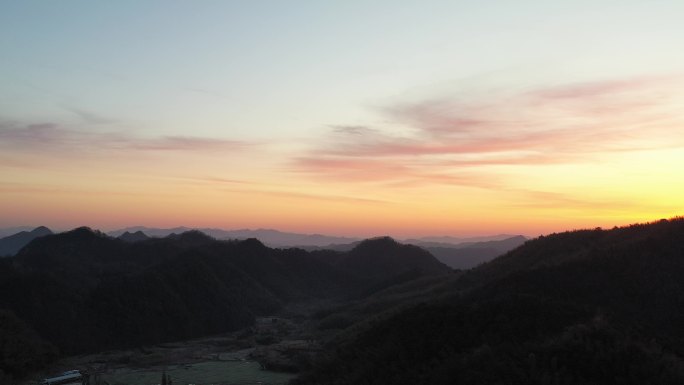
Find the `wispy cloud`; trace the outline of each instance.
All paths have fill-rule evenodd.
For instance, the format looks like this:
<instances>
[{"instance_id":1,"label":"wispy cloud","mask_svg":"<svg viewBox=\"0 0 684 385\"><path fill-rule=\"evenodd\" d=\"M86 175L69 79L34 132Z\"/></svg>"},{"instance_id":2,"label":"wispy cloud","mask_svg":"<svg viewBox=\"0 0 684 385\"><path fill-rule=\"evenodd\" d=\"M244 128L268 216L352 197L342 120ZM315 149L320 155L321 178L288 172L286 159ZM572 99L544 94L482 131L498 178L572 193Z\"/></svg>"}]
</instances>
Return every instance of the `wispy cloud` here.
<instances>
[{"instance_id":1,"label":"wispy cloud","mask_svg":"<svg viewBox=\"0 0 684 385\"><path fill-rule=\"evenodd\" d=\"M668 211L674 208L654 201L642 201L588 198L576 196L558 192L527 190L522 189L520 190L512 189L506 190L507 194L513 195L515 198L514 202L509 204L509 207L516 208L557 211L559 210L583 212L595 215L598 213L618 213L640 211Z\"/></svg>"},{"instance_id":2,"label":"wispy cloud","mask_svg":"<svg viewBox=\"0 0 684 385\"><path fill-rule=\"evenodd\" d=\"M383 204L388 204L392 202L379 199L376 199L359 196L334 195L326 194L307 193L295 191L269 190L264 189L221 189L224 191L252 195L294 199L306 201L319 201L343 203Z\"/></svg>"},{"instance_id":3,"label":"wispy cloud","mask_svg":"<svg viewBox=\"0 0 684 385\"><path fill-rule=\"evenodd\" d=\"M318 177L326 176L343 181L387 182L396 185L414 185L422 183L458 184L481 187L498 186L495 176L490 174L490 184L483 175L491 173L491 166L535 166L590 162L610 153L684 147L684 113L682 109L684 77L678 76L653 76L646 77L564 85L521 91L512 94L496 93L470 98L462 95L395 104L381 109L381 114L396 127L402 127L401 135L394 129L377 126L332 126L330 134L314 145L309 152L293 159L294 170ZM472 178L473 173L479 173L480 177Z\"/></svg>"},{"instance_id":4,"label":"wispy cloud","mask_svg":"<svg viewBox=\"0 0 684 385\"><path fill-rule=\"evenodd\" d=\"M349 203L387 204L392 202L386 200L373 198L366 196L343 195L295 191L291 190L293 186L285 184L281 184L265 181L226 178L213 176L174 176L165 178L181 184L191 184L195 186L199 184L224 192L244 194L248 196L267 196L273 198L287 198L307 201L308 200Z\"/></svg>"},{"instance_id":5,"label":"wispy cloud","mask_svg":"<svg viewBox=\"0 0 684 385\"><path fill-rule=\"evenodd\" d=\"M426 165L420 166L413 164L405 164L388 159L373 159L366 157L361 158L343 157L300 157L293 160L297 170L327 181L376 183L391 187L412 187L431 184L454 185L462 185L492 188L498 184L490 178L485 178L481 175L469 172L460 172L458 173L438 170L430 170Z\"/></svg>"},{"instance_id":6,"label":"wispy cloud","mask_svg":"<svg viewBox=\"0 0 684 385\"><path fill-rule=\"evenodd\" d=\"M74 114L80 118L86 123L93 125L108 124L112 124L117 122L117 120L89 111L77 108L69 107L63 107L65 110Z\"/></svg>"},{"instance_id":7,"label":"wispy cloud","mask_svg":"<svg viewBox=\"0 0 684 385\"><path fill-rule=\"evenodd\" d=\"M175 151L196 152L228 150L239 150L252 146L252 143L235 140L186 136L168 136L146 137L137 136L121 131L87 131L65 127L54 123L24 124L6 123L0 123L0 147L9 150L36 151L43 150L53 152L117 150L150 151Z\"/></svg>"},{"instance_id":8,"label":"wispy cloud","mask_svg":"<svg viewBox=\"0 0 684 385\"><path fill-rule=\"evenodd\" d=\"M195 183L201 182L202 183L208 183L213 185L217 184L232 185L260 185L261 183L253 181L238 179L233 179L217 177L209 177L211 176L203 177L196 177L178 177L177 179L187 180Z\"/></svg>"},{"instance_id":9,"label":"wispy cloud","mask_svg":"<svg viewBox=\"0 0 684 385\"><path fill-rule=\"evenodd\" d=\"M644 76L633 78L569 84L535 90L529 94L544 99L579 99L594 98L606 96L613 97L617 94L625 92L631 93L635 90L642 90L656 86L662 85L663 82L670 82L673 80L677 80L678 76Z\"/></svg>"},{"instance_id":10,"label":"wispy cloud","mask_svg":"<svg viewBox=\"0 0 684 385\"><path fill-rule=\"evenodd\" d=\"M188 194L172 189L160 189L153 191L131 191L111 189L106 189L94 187L62 186L57 186L49 184L33 183L12 183L0 182L0 193L19 194L48 194L52 196L61 195L70 195L85 194L93 196L115 196L138 197L144 196L149 197L171 196L178 197L192 197Z\"/></svg>"},{"instance_id":11,"label":"wispy cloud","mask_svg":"<svg viewBox=\"0 0 684 385\"><path fill-rule=\"evenodd\" d=\"M394 179L397 175L405 174L411 172L410 167L403 165L394 163L390 161L373 159L365 159L349 157L322 157L313 156L309 157L299 157L294 159L295 165L299 170L325 177L328 176L334 179L341 179L345 181L366 181L389 180Z\"/></svg>"},{"instance_id":12,"label":"wispy cloud","mask_svg":"<svg viewBox=\"0 0 684 385\"><path fill-rule=\"evenodd\" d=\"M243 141L211 138L206 138L183 136L162 136L157 138L135 139L127 139L122 142L123 147L129 147L140 150L180 151L199 151L236 150L245 148L251 146L251 144Z\"/></svg>"}]
</instances>

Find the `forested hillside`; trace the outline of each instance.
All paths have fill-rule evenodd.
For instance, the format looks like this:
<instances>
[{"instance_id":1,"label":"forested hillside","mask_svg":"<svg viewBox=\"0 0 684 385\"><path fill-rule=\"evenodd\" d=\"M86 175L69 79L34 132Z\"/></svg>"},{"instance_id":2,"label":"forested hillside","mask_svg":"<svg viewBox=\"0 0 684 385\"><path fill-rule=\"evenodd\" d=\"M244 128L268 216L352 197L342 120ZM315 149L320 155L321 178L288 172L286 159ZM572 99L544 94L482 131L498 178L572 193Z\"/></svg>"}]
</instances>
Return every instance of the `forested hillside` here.
<instances>
[{"instance_id":1,"label":"forested hillside","mask_svg":"<svg viewBox=\"0 0 684 385\"><path fill-rule=\"evenodd\" d=\"M448 283L450 290L399 313L369 322L350 338L349 333L315 369L298 380L299 384L627 384L680 384L684 382L684 280L684 219L677 219L608 230L575 231L547 236L528 242L523 246Z\"/></svg>"}]
</instances>

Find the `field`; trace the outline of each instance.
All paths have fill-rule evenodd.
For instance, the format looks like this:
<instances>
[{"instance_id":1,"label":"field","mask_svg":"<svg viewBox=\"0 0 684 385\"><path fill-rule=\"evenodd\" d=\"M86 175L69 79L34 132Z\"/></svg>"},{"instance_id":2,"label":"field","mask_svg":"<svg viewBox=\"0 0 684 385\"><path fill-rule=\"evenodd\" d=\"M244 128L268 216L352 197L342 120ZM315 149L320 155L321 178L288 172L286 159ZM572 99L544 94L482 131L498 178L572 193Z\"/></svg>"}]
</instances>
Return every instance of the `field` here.
<instances>
[{"instance_id":1,"label":"field","mask_svg":"<svg viewBox=\"0 0 684 385\"><path fill-rule=\"evenodd\" d=\"M174 385L247 385L256 384L273 385L284 384L294 377L293 374L274 372L262 370L259 363L252 361L209 361L186 365L168 366L165 371L170 377ZM101 379L112 385L157 385L161 383L161 377L164 370L163 366L154 368L138 369L121 368L106 374L102 375Z\"/></svg>"}]
</instances>

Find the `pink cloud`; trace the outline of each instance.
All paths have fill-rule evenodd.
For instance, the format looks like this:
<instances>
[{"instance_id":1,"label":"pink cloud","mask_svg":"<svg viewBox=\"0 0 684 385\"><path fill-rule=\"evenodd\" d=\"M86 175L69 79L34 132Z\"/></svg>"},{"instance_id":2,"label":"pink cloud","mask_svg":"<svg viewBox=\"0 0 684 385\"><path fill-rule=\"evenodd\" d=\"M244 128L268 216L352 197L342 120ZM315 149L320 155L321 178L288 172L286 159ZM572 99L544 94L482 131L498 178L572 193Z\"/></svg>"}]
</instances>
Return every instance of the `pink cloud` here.
<instances>
[{"instance_id":1,"label":"pink cloud","mask_svg":"<svg viewBox=\"0 0 684 385\"><path fill-rule=\"evenodd\" d=\"M498 184L463 177L464 173L474 170L488 174L490 166L531 166L595 161L608 153L679 147L684 146L684 115L681 104L684 100L684 92L680 91L684 78L675 76L656 76L557 86L522 92L512 95L489 95L487 99L445 98L398 104L382 110L393 124L406 128L404 135L381 127L349 126L335 126L332 134L314 146L308 153L293 160L294 170L317 176L329 176L348 181L381 181L398 185L413 185L423 183L441 183L435 175L451 176L442 179L443 184L475 185L484 187Z\"/></svg>"},{"instance_id":2,"label":"pink cloud","mask_svg":"<svg viewBox=\"0 0 684 385\"><path fill-rule=\"evenodd\" d=\"M368 204L388 204L392 202L382 200L369 198L361 196L349 196L337 195L319 194L299 192L287 191L255 189L221 189L224 191L254 195L258 195L272 197L285 198L309 201L314 200L318 201L333 202L359 203Z\"/></svg>"},{"instance_id":3,"label":"pink cloud","mask_svg":"<svg viewBox=\"0 0 684 385\"><path fill-rule=\"evenodd\" d=\"M483 113L487 106L481 105L477 106L469 105L460 101L448 100L431 100L422 102L392 106L384 111L393 118L417 128L427 134L433 134L437 136L448 135L459 135L477 133L502 123L494 121Z\"/></svg>"},{"instance_id":4,"label":"pink cloud","mask_svg":"<svg viewBox=\"0 0 684 385\"><path fill-rule=\"evenodd\" d=\"M428 184L459 185L492 188L499 185L490 178L486 178L475 173L465 172L456 173L433 171L427 171L422 167L415 165L404 165L391 160L373 159L368 157L351 159L345 158L328 158L303 157L295 159L297 171L329 181L375 183L391 187L415 187Z\"/></svg>"},{"instance_id":5,"label":"pink cloud","mask_svg":"<svg viewBox=\"0 0 684 385\"><path fill-rule=\"evenodd\" d=\"M598 97L607 96L611 97L617 94L625 92L643 91L654 86L658 87L668 82L675 81L681 81L681 76L646 76L624 79L569 84L531 91L531 95L547 100L556 99L574 99L578 98L583 99L587 98L594 99Z\"/></svg>"},{"instance_id":6,"label":"pink cloud","mask_svg":"<svg viewBox=\"0 0 684 385\"><path fill-rule=\"evenodd\" d=\"M353 181L381 181L394 179L398 175L403 175L411 171L408 167L390 162L378 160L359 158L354 159L347 157L343 158L323 157L299 157L294 160L297 170L320 177L338 180Z\"/></svg>"}]
</instances>

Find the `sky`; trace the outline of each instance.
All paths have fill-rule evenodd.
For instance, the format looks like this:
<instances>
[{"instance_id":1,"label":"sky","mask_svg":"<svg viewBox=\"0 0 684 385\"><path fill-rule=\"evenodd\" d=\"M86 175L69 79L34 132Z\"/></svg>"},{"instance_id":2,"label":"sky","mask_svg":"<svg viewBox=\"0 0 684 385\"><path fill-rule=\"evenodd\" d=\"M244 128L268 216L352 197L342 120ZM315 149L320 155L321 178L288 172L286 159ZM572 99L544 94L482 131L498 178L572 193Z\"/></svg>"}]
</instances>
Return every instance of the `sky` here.
<instances>
[{"instance_id":1,"label":"sky","mask_svg":"<svg viewBox=\"0 0 684 385\"><path fill-rule=\"evenodd\" d=\"M162 227L274 228L286 231L361 236L479 235L505 233L536 235L578 228L608 227L683 215L684 195L684 1L616 1L300 1L0 1L0 227L41 225L63 230L84 225L106 230L136 225Z\"/></svg>"}]
</instances>

